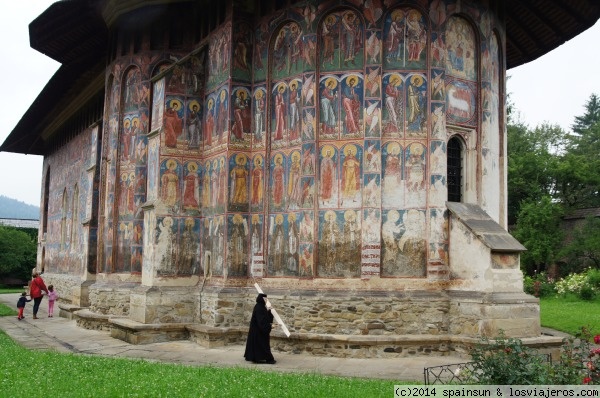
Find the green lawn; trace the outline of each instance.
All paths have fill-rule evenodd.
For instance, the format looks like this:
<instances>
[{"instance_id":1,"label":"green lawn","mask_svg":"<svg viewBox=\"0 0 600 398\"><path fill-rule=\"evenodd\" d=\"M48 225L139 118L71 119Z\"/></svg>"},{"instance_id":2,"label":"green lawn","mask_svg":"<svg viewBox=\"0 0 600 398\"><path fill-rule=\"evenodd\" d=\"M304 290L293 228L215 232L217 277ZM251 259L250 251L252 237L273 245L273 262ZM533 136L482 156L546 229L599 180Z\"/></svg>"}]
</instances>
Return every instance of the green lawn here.
<instances>
[{"instance_id":1,"label":"green lawn","mask_svg":"<svg viewBox=\"0 0 600 398\"><path fill-rule=\"evenodd\" d=\"M573 335L580 331L583 326L588 327L592 336L600 334L600 297L592 301L584 301L572 296L566 297L545 297L540 299L541 325L568 333Z\"/></svg>"},{"instance_id":2,"label":"green lawn","mask_svg":"<svg viewBox=\"0 0 600 398\"><path fill-rule=\"evenodd\" d=\"M371 380L325 376L313 373L280 373L241 368L198 367L116 358L34 351L23 348L10 339L4 332L0 331L0 395L10 397L33 396L43 391L45 395L76 397L234 397L341 397L353 396L368 397L393 396L393 384L415 384L388 380ZM590 302L569 298L552 298L541 298L541 313L542 325L574 334L583 326L589 326L594 334L600 333L600 299ZM14 310L0 304L0 315L16 315Z\"/></svg>"},{"instance_id":3,"label":"green lawn","mask_svg":"<svg viewBox=\"0 0 600 398\"><path fill-rule=\"evenodd\" d=\"M391 380L372 380L326 376L313 373L298 374L271 372L241 368L221 368L209 366L199 367L136 360L28 350L18 345L0 330L0 395L4 397L21 397L38 395L64 397L251 397L372 397L393 396L393 384L406 384Z\"/></svg>"}]
</instances>

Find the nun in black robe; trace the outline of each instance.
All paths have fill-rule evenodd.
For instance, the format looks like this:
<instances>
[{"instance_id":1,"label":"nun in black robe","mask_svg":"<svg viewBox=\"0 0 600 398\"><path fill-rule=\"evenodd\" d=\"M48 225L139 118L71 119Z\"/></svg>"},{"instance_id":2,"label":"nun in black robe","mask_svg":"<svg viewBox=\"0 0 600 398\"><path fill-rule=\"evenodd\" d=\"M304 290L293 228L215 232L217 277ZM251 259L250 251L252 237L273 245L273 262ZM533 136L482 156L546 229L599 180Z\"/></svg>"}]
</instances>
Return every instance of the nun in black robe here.
<instances>
[{"instance_id":1,"label":"nun in black robe","mask_svg":"<svg viewBox=\"0 0 600 398\"><path fill-rule=\"evenodd\" d=\"M257 296L251 319L244 357L247 361L251 361L255 363L260 363L275 364L276 362L271 352L270 345L270 333L272 328L273 316L271 312L267 307L265 302L266 294L261 293Z\"/></svg>"}]
</instances>

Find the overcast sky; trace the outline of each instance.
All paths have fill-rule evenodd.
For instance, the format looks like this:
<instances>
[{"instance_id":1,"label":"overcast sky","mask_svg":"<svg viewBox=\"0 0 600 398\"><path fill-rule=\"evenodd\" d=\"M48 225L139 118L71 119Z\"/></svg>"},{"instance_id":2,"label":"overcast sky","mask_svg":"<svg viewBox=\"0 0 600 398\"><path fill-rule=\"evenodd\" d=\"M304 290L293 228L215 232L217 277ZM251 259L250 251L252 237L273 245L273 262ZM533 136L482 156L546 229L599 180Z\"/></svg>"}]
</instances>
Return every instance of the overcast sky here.
<instances>
[{"instance_id":1,"label":"overcast sky","mask_svg":"<svg viewBox=\"0 0 600 398\"><path fill-rule=\"evenodd\" d=\"M600 78L597 73L600 66L600 53L596 47L600 40L600 22L593 27L553 51L534 61L508 71L509 77L507 90L522 122L533 127L545 122L559 125L568 131L574 119L584 113L584 105L592 93L600 94ZM55 1L49 0L21 0L17 1L3 1L0 14L0 25L5 34L0 35L0 47L2 51L2 71L0 75L2 91L0 111L0 142L4 141L59 66L56 62L29 47L28 24ZM34 205L40 206L42 168L41 156L16 154L1 152L0 157L0 194Z\"/></svg>"}]
</instances>

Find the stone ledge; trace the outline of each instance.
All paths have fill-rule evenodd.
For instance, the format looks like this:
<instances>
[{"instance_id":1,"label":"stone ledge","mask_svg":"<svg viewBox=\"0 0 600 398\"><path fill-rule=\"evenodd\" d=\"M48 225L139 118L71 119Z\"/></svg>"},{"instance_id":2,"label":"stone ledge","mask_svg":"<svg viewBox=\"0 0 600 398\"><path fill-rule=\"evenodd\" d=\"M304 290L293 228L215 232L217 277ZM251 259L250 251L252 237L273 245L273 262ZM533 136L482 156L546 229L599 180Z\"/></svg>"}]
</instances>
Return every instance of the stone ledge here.
<instances>
[{"instance_id":1,"label":"stone ledge","mask_svg":"<svg viewBox=\"0 0 600 398\"><path fill-rule=\"evenodd\" d=\"M278 351L298 354L303 353L318 356L330 356L348 358L387 358L421 356L454 356L470 358L469 354L470 348L481 342L478 338L468 336L454 335L380 335L376 336L354 335L332 335L305 333L294 333L288 338L280 331L276 330L271 333L271 342L274 350ZM538 349L543 353L550 353L554 359L558 358L560 348L562 344L562 338L547 336L540 336L535 338L527 338L521 339L526 346Z\"/></svg>"},{"instance_id":2,"label":"stone ledge","mask_svg":"<svg viewBox=\"0 0 600 398\"><path fill-rule=\"evenodd\" d=\"M73 314L73 313L82 309L82 307L77 305L67 303L63 303L59 302L58 304L59 312L59 316L70 320L74 319Z\"/></svg>"},{"instance_id":3,"label":"stone ledge","mask_svg":"<svg viewBox=\"0 0 600 398\"><path fill-rule=\"evenodd\" d=\"M215 327L211 326L194 324L187 327L190 335L190 340L204 347L208 348L221 347L227 345L233 345L245 342L248 331L248 327Z\"/></svg>"},{"instance_id":4,"label":"stone ledge","mask_svg":"<svg viewBox=\"0 0 600 398\"><path fill-rule=\"evenodd\" d=\"M127 318L110 318L109 322L111 326L111 337L125 341L131 344L147 344L151 343L184 340L189 338L189 334L185 324L179 323L149 324L145 324L134 321Z\"/></svg>"},{"instance_id":5,"label":"stone ledge","mask_svg":"<svg viewBox=\"0 0 600 398\"><path fill-rule=\"evenodd\" d=\"M86 329L95 330L105 330L110 331L111 327L110 320L116 317L113 315L107 315L93 312L88 309L83 309L76 311L74 311L72 316L76 321L77 325Z\"/></svg>"}]
</instances>

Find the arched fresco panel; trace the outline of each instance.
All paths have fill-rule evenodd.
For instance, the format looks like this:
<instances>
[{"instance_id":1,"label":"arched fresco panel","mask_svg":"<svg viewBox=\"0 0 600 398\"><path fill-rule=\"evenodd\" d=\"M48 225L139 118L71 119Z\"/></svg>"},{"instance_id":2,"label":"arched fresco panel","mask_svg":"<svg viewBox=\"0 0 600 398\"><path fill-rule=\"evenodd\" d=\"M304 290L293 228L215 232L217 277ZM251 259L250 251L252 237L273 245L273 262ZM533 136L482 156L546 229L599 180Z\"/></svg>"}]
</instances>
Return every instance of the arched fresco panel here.
<instances>
[{"instance_id":1,"label":"arched fresco panel","mask_svg":"<svg viewBox=\"0 0 600 398\"><path fill-rule=\"evenodd\" d=\"M384 23L383 37L384 53L384 68L389 69L403 70L426 69L427 53L427 23L423 14L418 10L411 8L397 8L390 12L387 16Z\"/></svg>"}]
</instances>

